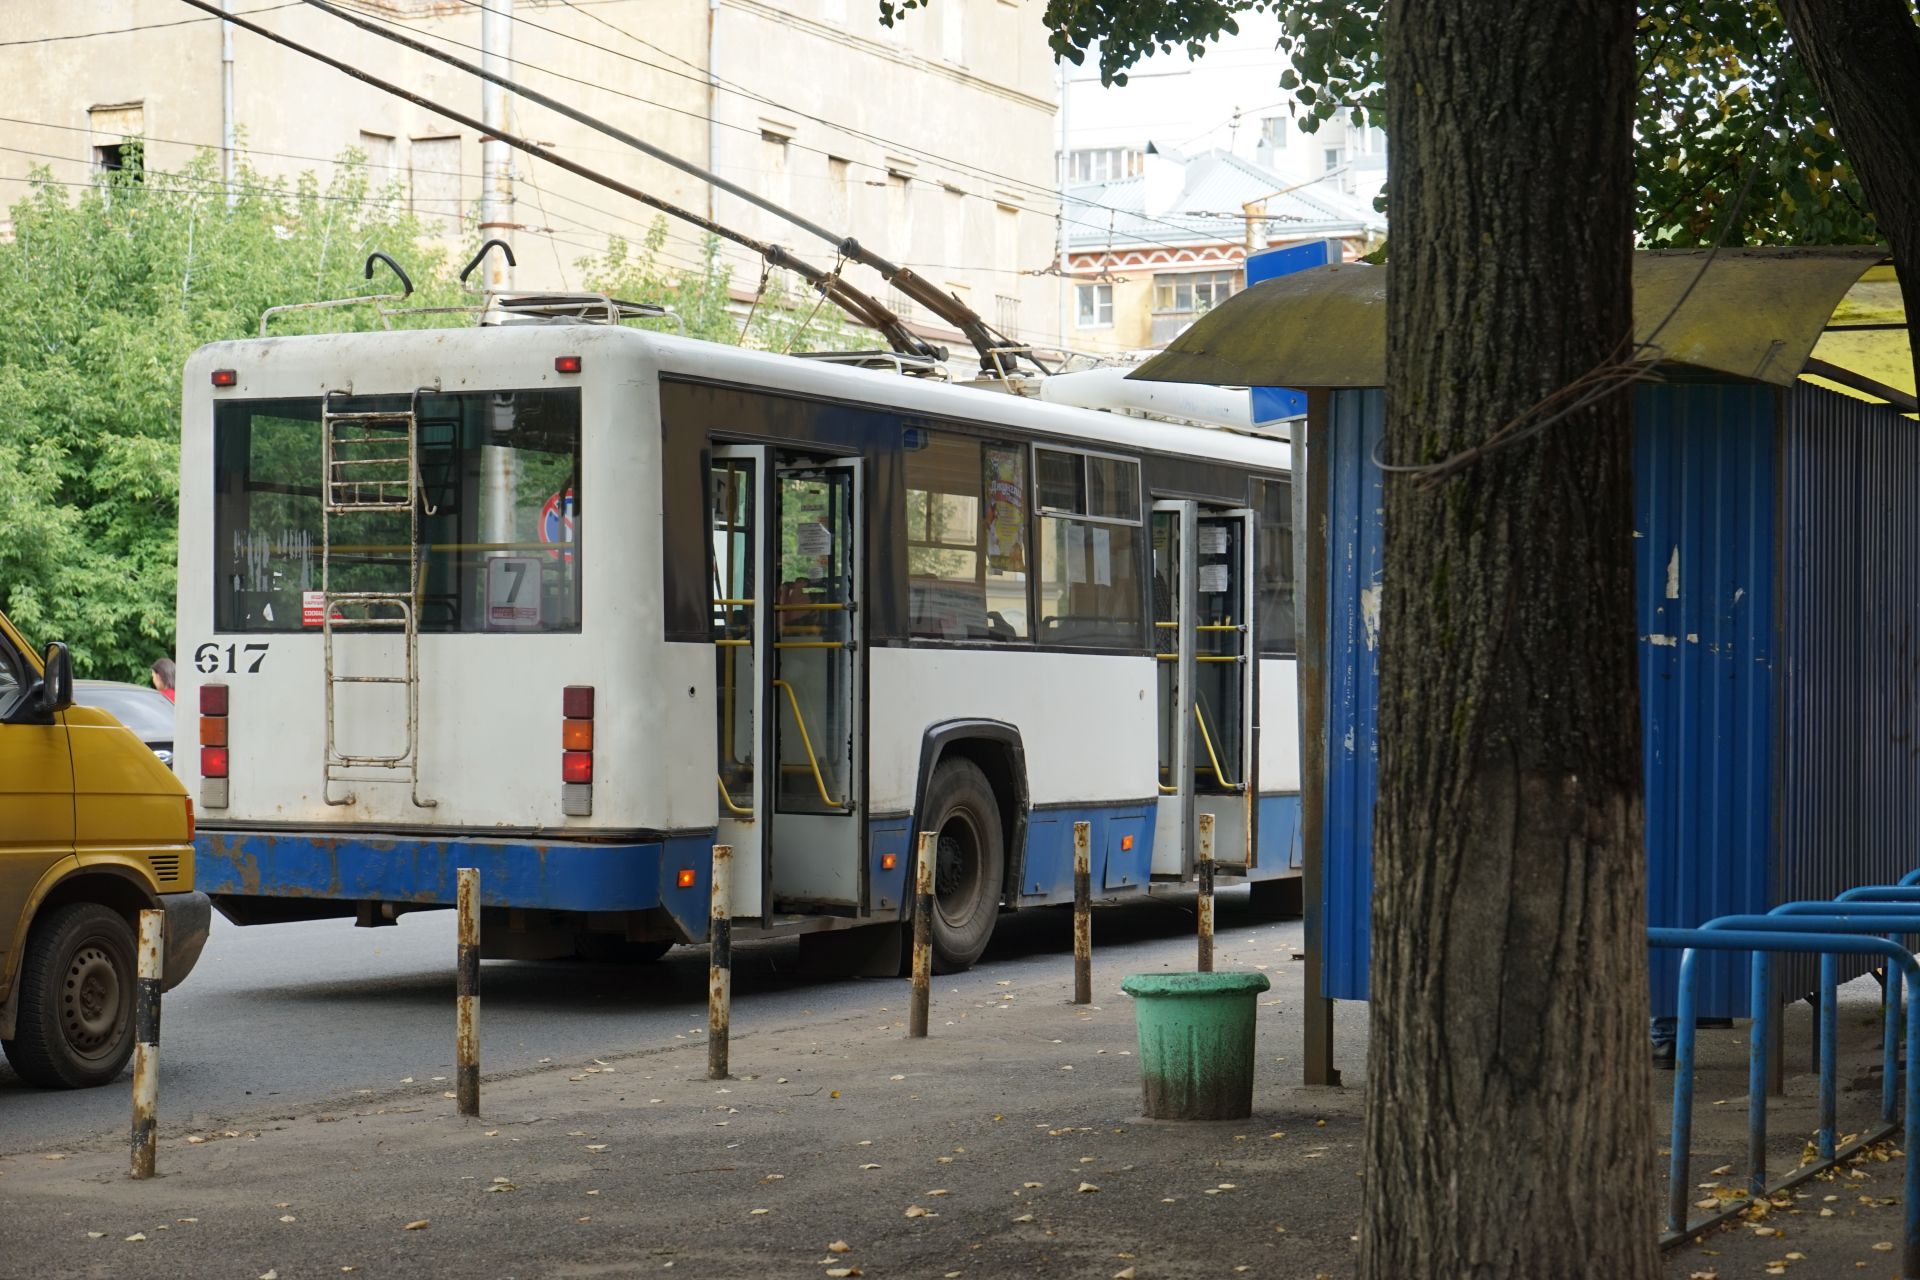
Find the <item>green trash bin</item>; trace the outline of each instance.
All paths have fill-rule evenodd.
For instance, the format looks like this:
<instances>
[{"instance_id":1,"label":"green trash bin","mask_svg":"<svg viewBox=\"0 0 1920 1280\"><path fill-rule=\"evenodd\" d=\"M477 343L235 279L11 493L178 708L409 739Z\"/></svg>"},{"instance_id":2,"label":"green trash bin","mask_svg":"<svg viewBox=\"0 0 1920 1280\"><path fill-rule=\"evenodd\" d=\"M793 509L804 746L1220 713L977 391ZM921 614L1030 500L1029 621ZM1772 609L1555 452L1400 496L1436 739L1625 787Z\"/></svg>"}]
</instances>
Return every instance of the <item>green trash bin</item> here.
<instances>
[{"instance_id":1,"label":"green trash bin","mask_svg":"<svg viewBox=\"0 0 1920 1280\"><path fill-rule=\"evenodd\" d=\"M1255 972L1184 972L1134 975L1123 979L1122 990L1134 999L1142 1075L1144 1112L1148 1118L1190 1120L1243 1119L1252 1113L1257 996L1271 988L1266 975Z\"/></svg>"}]
</instances>

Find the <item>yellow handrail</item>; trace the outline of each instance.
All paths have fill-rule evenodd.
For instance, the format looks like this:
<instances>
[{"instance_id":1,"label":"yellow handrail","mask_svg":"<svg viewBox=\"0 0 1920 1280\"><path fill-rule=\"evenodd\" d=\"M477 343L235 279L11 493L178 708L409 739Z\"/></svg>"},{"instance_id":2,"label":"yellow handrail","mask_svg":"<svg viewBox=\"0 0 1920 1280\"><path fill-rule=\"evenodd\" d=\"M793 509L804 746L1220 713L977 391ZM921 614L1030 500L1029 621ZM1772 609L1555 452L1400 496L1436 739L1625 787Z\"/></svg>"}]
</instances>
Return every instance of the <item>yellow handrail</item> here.
<instances>
[{"instance_id":1,"label":"yellow handrail","mask_svg":"<svg viewBox=\"0 0 1920 1280\"><path fill-rule=\"evenodd\" d=\"M750 598L715 598L712 603L716 606L750 607L757 602Z\"/></svg>"},{"instance_id":2,"label":"yellow handrail","mask_svg":"<svg viewBox=\"0 0 1920 1280\"><path fill-rule=\"evenodd\" d=\"M1237 631L1241 629L1239 625L1230 621L1222 624L1199 624L1194 627L1195 632L1212 632ZM1179 624L1174 621L1155 621L1154 627L1168 629L1177 628Z\"/></svg>"},{"instance_id":3,"label":"yellow handrail","mask_svg":"<svg viewBox=\"0 0 1920 1280\"><path fill-rule=\"evenodd\" d=\"M772 606L775 612L790 611L810 611L814 610L831 611L844 611L847 607L844 602L825 603L790 602L776 604Z\"/></svg>"},{"instance_id":4,"label":"yellow handrail","mask_svg":"<svg viewBox=\"0 0 1920 1280\"><path fill-rule=\"evenodd\" d=\"M842 641L775 641L773 648L778 649L840 649L845 647Z\"/></svg>"},{"instance_id":5,"label":"yellow handrail","mask_svg":"<svg viewBox=\"0 0 1920 1280\"><path fill-rule=\"evenodd\" d=\"M741 647L751 647L753 642L749 639L743 638L717 638L713 642L716 647L736 648Z\"/></svg>"},{"instance_id":6,"label":"yellow handrail","mask_svg":"<svg viewBox=\"0 0 1920 1280\"><path fill-rule=\"evenodd\" d=\"M1237 788L1238 784L1234 783L1222 770L1205 717L1200 707L1196 702L1193 709L1203 741L1210 759L1214 776L1221 785L1231 789Z\"/></svg>"},{"instance_id":7,"label":"yellow handrail","mask_svg":"<svg viewBox=\"0 0 1920 1280\"><path fill-rule=\"evenodd\" d=\"M1243 656L1236 654L1228 655L1195 655L1195 662L1239 662ZM1157 653L1156 658L1160 661L1177 661L1180 656L1176 653Z\"/></svg>"},{"instance_id":8,"label":"yellow handrail","mask_svg":"<svg viewBox=\"0 0 1920 1280\"><path fill-rule=\"evenodd\" d=\"M831 808L843 808L842 803L833 799L827 792L815 752L796 695L789 682L776 678L771 684L785 692L796 722L818 792L823 802Z\"/></svg>"},{"instance_id":9,"label":"yellow handrail","mask_svg":"<svg viewBox=\"0 0 1920 1280\"><path fill-rule=\"evenodd\" d=\"M717 771L716 780L721 796L728 809L735 815L748 818L753 817L753 811L749 808L743 808L736 804L725 785L723 777Z\"/></svg>"}]
</instances>

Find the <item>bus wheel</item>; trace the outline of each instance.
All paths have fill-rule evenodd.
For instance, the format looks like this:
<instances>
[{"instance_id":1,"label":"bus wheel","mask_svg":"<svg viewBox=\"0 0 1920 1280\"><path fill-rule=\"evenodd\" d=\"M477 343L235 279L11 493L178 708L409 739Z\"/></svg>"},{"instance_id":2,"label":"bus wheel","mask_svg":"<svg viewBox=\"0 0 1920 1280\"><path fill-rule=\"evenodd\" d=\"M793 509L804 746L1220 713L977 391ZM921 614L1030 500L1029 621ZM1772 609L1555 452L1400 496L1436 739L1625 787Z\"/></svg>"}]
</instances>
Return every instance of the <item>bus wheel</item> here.
<instances>
[{"instance_id":1,"label":"bus wheel","mask_svg":"<svg viewBox=\"0 0 1920 1280\"><path fill-rule=\"evenodd\" d=\"M1254 882L1250 887L1250 908L1256 918L1267 920L1297 919L1303 915L1303 881L1297 875L1285 878Z\"/></svg>"},{"instance_id":2,"label":"bus wheel","mask_svg":"<svg viewBox=\"0 0 1920 1280\"><path fill-rule=\"evenodd\" d=\"M936 768L926 795L924 830L938 832L932 927L932 955L935 972L963 972L981 956L996 924L1004 872L1004 844L998 801L983 771L969 759L949 759Z\"/></svg>"},{"instance_id":3,"label":"bus wheel","mask_svg":"<svg viewBox=\"0 0 1920 1280\"><path fill-rule=\"evenodd\" d=\"M121 1073L133 1050L132 1012L136 980L134 936L125 919L111 909L94 903L75 903L51 911L33 927L20 968L15 1037L3 1043L7 1059L17 1073L29 1083L46 1088L77 1088L107 1084Z\"/></svg>"}]
</instances>

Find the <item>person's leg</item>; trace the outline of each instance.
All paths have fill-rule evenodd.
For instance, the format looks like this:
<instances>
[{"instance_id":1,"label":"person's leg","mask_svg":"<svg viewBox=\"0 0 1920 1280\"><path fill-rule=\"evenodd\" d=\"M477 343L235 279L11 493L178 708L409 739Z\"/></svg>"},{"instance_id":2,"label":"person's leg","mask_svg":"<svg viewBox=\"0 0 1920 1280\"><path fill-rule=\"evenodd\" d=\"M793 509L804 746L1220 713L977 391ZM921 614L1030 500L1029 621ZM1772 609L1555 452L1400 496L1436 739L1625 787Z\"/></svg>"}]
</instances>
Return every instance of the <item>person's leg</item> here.
<instances>
[{"instance_id":1,"label":"person's leg","mask_svg":"<svg viewBox=\"0 0 1920 1280\"><path fill-rule=\"evenodd\" d=\"M1654 1065L1662 1069L1673 1069L1675 1060L1678 1019L1674 1016L1657 1016L1650 1019L1650 1035Z\"/></svg>"}]
</instances>

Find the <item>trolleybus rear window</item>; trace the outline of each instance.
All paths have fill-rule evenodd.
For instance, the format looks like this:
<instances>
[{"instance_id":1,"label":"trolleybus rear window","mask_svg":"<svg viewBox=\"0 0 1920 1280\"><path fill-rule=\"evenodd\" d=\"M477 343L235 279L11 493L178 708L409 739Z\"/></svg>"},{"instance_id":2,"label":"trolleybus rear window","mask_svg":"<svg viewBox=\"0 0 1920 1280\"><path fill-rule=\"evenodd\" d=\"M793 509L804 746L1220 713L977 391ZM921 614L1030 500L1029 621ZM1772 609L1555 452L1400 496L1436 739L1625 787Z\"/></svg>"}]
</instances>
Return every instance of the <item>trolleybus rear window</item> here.
<instances>
[{"instance_id":1,"label":"trolleybus rear window","mask_svg":"<svg viewBox=\"0 0 1920 1280\"><path fill-rule=\"evenodd\" d=\"M332 399L332 509L323 515L322 496L329 488L321 399L230 401L215 406L215 628L222 632L294 632L320 628L323 583L338 617L357 611L393 618L400 612L339 602L344 593L411 598L421 632L550 632L580 629L580 391L569 389ZM407 439L413 437L419 487L408 503Z\"/></svg>"}]
</instances>

